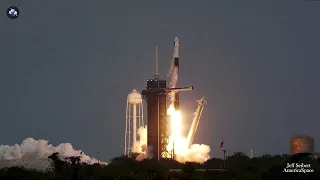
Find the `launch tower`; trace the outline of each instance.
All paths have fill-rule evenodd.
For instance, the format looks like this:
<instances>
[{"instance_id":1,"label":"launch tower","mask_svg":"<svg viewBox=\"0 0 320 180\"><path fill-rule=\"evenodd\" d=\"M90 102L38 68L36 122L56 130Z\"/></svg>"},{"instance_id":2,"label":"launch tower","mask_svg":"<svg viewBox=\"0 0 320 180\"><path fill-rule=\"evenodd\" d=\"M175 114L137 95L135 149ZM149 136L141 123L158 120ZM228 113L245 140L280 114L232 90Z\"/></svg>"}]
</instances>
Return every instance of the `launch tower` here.
<instances>
[{"instance_id":1,"label":"launch tower","mask_svg":"<svg viewBox=\"0 0 320 180\"><path fill-rule=\"evenodd\" d=\"M162 157L166 157L170 154L167 150L167 146L169 141L169 129L167 115L167 85L166 80L160 80L158 76L158 49L156 46L156 74L154 79L147 80L147 85L146 89L142 91L143 98L147 103L147 126L148 124L147 133L147 141L148 151L152 154L154 158L160 159Z\"/></svg>"},{"instance_id":2,"label":"launch tower","mask_svg":"<svg viewBox=\"0 0 320 180\"><path fill-rule=\"evenodd\" d=\"M147 130L147 139L148 151L152 153L155 158L159 159L167 154L167 147L169 139L168 124L167 115L166 110L167 112L167 102L166 81L155 78L156 79L151 79L147 80L147 85L146 90L142 91L143 98L147 101L147 121L148 125Z\"/></svg>"}]
</instances>

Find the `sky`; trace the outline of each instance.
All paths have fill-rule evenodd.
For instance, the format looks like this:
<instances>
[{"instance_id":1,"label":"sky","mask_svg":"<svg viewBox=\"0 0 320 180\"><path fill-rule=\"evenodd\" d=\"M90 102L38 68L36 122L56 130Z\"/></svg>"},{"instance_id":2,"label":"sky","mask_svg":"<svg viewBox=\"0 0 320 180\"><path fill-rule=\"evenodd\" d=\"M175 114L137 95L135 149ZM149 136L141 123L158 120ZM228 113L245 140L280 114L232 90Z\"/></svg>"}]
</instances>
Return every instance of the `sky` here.
<instances>
[{"instance_id":1,"label":"sky","mask_svg":"<svg viewBox=\"0 0 320 180\"><path fill-rule=\"evenodd\" d=\"M259 1L250 0L218 1L211 0L195 1L190 0L170 1L124 1L74 0L70 1L12 0L1 0L0 31L0 123L0 144L10 144L21 143L25 138L45 139L55 145L66 142L71 142L75 149L82 149L87 155L96 157L99 150L101 159L107 161L111 158L121 155L124 151L125 111L127 95L134 89L140 91L145 87L147 78L153 78L155 73L155 46L159 45L159 70L161 78L166 78L173 55L173 41L176 36L180 39L180 85L194 85L194 91L180 93L182 114L187 132L197 106L196 100L204 96L208 103L201 118L194 142L211 146L211 157L222 157L219 146L222 139L229 155L239 151L249 154L251 149L255 155L289 153L290 137L297 135L308 135L315 138L315 151L320 151L319 118L320 86L319 81L320 1L294 0L281 1L277 0ZM4 13L11 4L21 9L19 19L11 20Z\"/></svg>"}]
</instances>

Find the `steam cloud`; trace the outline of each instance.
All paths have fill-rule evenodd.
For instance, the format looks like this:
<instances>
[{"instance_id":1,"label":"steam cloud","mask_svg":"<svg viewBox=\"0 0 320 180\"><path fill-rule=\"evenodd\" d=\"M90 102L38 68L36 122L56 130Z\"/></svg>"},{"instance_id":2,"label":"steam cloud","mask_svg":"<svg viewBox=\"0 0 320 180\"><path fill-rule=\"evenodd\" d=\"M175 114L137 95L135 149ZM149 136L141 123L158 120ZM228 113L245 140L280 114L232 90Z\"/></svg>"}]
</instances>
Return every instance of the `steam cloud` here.
<instances>
[{"instance_id":1,"label":"steam cloud","mask_svg":"<svg viewBox=\"0 0 320 180\"><path fill-rule=\"evenodd\" d=\"M141 127L137 130L137 134L139 139L133 143L133 148L132 152L137 153L146 153L147 151L147 145L146 147L147 141L147 126L143 127Z\"/></svg>"},{"instance_id":2,"label":"steam cloud","mask_svg":"<svg viewBox=\"0 0 320 180\"><path fill-rule=\"evenodd\" d=\"M108 163L104 162L100 162L96 159L90 157L86 155L80 150L74 150L71 144L69 143L63 143L57 146L56 147L51 144L48 144L48 142L49 141L40 139L41 140L36 140L32 138L26 138L20 145L16 144L14 146L4 145L0 145L0 161L3 160L26 159L40 159L47 158L54 153L59 153L60 158L62 159L66 157L79 156L80 156L81 162L89 164L99 163L105 165Z\"/></svg>"},{"instance_id":3,"label":"steam cloud","mask_svg":"<svg viewBox=\"0 0 320 180\"><path fill-rule=\"evenodd\" d=\"M147 147L147 126L143 127L140 127L137 131L137 135L139 139L133 143L133 148L132 152L136 153L140 153L139 154L136 158L137 161L141 161L145 159L150 158L152 157L151 150L151 149Z\"/></svg>"},{"instance_id":4,"label":"steam cloud","mask_svg":"<svg viewBox=\"0 0 320 180\"><path fill-rule=\"evenodd\" d=\"M211 149L210 148L208 145L201 144L192 144L190 149L183 153L176 153L176 160L181 163L190 162L204 163L205 162L209 159L210 159L210 155L209 154Z\"/></svg>"}]
</instances>

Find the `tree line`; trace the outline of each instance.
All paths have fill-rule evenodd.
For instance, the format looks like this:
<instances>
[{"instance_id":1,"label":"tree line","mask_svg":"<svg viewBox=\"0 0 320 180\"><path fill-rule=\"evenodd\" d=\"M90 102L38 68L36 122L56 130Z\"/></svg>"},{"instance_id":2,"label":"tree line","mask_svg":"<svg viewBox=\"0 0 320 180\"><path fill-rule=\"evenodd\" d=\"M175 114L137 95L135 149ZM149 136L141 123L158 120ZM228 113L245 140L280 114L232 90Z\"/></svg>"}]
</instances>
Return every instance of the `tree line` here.
<instances>
[{"instance_id":1,"label":"tree line","mask_svg":"<svg viewBox=\"0 0 320 180\"><path fill-rule=\"evenodd\" d=\"M172 160L166 160L146 159L142 161L136 161L134 156L129 158L124 156L113 158L107 166L103 166L98 164L89 165L80 162L80 157L69 157L64 160L60 159L57 152L48 157L54 161L54 168L53 172L38 172L34 170L30 170L19 167L13 167L4 169L0 169L0 179L3 180L88 180L230 180L271 180L276 179L291 180L295 179L299 180L310 179L320 180L320 160L307 153L303 153L292 156L285 155L265 155L258 157L250 158L243 153L237 152L232 155L227 157L225 161L217 158L213 158L202 164L188 162L183 164ZM314 172L293 172L289 173L284 171L288 164L292 163L305 164L310 164L311 168Z\"/></svg>"}]
</instances>

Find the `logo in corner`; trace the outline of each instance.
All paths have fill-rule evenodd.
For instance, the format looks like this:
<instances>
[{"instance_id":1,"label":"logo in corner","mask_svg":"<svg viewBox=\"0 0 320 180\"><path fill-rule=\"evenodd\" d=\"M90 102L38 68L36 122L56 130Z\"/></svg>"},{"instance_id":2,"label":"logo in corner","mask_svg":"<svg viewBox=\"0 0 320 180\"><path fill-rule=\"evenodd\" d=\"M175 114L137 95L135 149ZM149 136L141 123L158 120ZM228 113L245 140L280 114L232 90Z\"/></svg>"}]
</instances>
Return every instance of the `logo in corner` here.
<instances>
[{"instance_id":1,"label":"logo in corner","mask_svg":"<svg viewBox=\"0 0 320 180\"><path fill-rule=\"evenodd\" d=\"M7 16L11 19L15 19L18 18L19 14L20 13L18 8L14 6L12 6L8 8L6 12L7 12Z\"/></svg>"}]
</instances>

